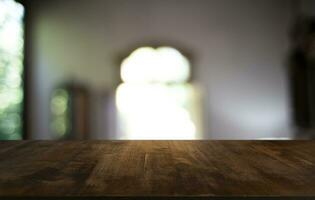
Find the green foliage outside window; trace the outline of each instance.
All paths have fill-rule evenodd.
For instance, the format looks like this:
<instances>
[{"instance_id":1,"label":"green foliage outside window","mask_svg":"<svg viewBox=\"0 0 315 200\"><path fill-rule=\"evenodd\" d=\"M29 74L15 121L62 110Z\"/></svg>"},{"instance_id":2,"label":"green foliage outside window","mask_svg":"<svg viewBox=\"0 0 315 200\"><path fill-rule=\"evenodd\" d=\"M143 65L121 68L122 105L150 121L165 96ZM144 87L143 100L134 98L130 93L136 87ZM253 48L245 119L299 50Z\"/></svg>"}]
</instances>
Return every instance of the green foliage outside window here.
<instances>
[{"instance_id":1,"label":"green foliage outside window","mask_svg":"<svg viewBox=\"0 0 315 200\"><path fill-rule=\"evenodd\" d=\"M23 35L24 35L23 28L23 23L24 9L22 5L13 0L0 0L0 140L17 140L22 138L22 117L23 89L22 85L23 63L23 48L24 44Z\"/></svg>"}]
</instances>

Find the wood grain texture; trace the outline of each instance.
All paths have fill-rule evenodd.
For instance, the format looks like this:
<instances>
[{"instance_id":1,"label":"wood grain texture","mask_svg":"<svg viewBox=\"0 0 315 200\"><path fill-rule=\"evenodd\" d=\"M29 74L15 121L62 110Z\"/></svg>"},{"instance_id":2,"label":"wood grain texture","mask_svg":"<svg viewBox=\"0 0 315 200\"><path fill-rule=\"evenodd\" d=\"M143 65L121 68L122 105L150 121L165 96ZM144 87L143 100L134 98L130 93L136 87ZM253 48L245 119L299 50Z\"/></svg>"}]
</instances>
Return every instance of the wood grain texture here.
<instances>
[{"instance_id":1,"label":"wood grain texture","mask_svg":"<svg viewBox=\"0 0 315 200\"><path fill-rule=\"evenodd\" d=\"M147 196L188 196L193 197L246 196L315 196L315 142L311 141L83 141L73 142L25 141L23 142L0 142L0 197L111 197L120 196L124 197Z\"/></svg>"}]
</instances>

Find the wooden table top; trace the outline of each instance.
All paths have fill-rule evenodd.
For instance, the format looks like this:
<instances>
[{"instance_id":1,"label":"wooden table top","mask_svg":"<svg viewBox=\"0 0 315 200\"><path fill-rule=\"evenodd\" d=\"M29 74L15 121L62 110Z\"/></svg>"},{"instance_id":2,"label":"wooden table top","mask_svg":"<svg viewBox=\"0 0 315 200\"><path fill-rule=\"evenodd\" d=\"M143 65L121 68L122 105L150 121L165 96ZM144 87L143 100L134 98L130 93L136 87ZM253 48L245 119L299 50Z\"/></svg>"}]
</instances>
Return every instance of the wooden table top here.
<instances>
[{"instance_id":1,"label":"wooden table top","mask_svg":"<svg viewBox=\"0 0 315 200\"><path fill-rule=\"evenodd\" d=\"M311 141L81 141L75 142L23 141L21 142L0 142L0 197L136 197L140 196L171 197L181 197L186 196L190 197L251 196L315 196L315 142Z\"/></svg>"}]
</instances>

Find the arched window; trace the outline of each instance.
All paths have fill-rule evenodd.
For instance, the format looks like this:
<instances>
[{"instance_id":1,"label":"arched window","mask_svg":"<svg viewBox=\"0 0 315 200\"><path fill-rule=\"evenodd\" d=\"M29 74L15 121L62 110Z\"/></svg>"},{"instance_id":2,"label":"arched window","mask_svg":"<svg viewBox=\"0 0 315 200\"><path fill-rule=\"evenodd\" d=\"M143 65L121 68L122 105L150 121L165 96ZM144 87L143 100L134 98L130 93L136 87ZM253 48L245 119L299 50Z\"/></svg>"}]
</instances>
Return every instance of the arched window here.
<instances>
[{"instance_id":1,"label":"arched window","mask_svg":"<svg viewBox=\"0 0 315 200\"><path fill-rule=\"evenodd\" d=\"M23 89L22 85L23 63L23 48L24 44L23 35L24 34L23 25L24 7L20 4L13 0L0 0L0 140L14 140L22 138L22 117Z\"/></svg>"},{"instance_id":2,"label":"arched window","mask_svg":"<svg viewBox=\"0 0 315 200\"><path fill-rule=\"evenodd\" d=\"M121 77L123 82L118 88L116 94L116 102L118 110L118 126L120 135L120 139L190 139L197 139L200 132L200 112L197 106L197 96L195 88L188 82L191 74L191 68L189 60L181 53L176 49L169 47L160 47L155 49L150 47L142 47L131 53L121 64Z\"/></svg>"}]
</instances>

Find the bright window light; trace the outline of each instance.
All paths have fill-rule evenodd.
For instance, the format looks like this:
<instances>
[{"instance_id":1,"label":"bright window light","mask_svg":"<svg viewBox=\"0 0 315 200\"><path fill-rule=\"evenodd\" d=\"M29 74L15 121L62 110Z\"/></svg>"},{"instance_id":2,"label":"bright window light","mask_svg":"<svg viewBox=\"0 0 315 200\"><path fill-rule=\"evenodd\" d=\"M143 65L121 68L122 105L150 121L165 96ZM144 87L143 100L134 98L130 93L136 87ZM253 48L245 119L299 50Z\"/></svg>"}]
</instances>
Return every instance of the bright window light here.
<instances>
[{"instance_id":1,"label":"bright window light","mask_svg":"<svg viewBox=\"0 0 315 200\"><path fill-rule=\"evenodd\" d=\"M199 129L198 122L198 109L196 109L196 92L193 86L187 82L190 77L190 65L188 59L175 49L170 47L161 47L156 49L149 47L144 47L136 50L122 62L121 69L121 77L124 82L118 88L116 94L116 101L118 112L118 126L121 137L119 139L148 140L152 140L177 139L181 140L196 139Z\"/></svg>"},{"instance_id":2,"label":"bright window light","mask_svg":"<svg viewBox=\"0 0 315 200\"><path fill-rule=\"evenodd\" d=\"M148 47L144 47L136 50L128 57L123 61L121 68L121 74L122 80L126 83L148 83L152 82L169 83L176 83L185 82L189 79L190 73L190 65L188 60L180 52L173 48L169 47L162 47L155 49Z\"/></svg>"},{"instance_id":3,"label":"bright window light","mask_svg":"<svg viewBox=\"0 0 315 200\"><path fill-rule=\"evenodd\" d=\"M22 85L23 63L23 48L24 44L23 37L23 23L24 9L22 5L13 0L0 0L0 140L16 140L22 138L22 118L21 120L22 112L23 92Z\"/></svg>"}]
</instances>

